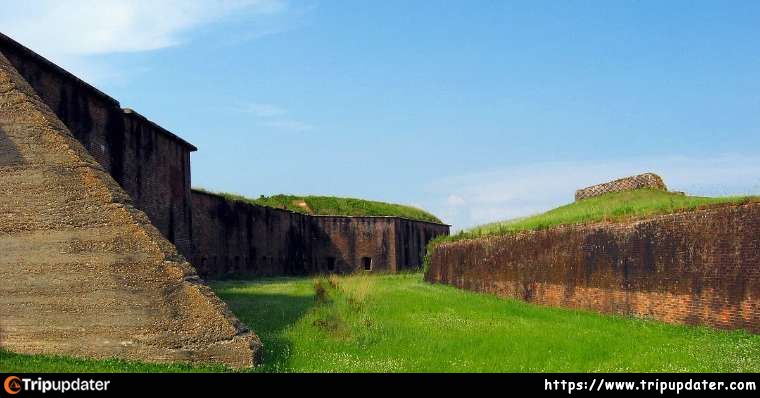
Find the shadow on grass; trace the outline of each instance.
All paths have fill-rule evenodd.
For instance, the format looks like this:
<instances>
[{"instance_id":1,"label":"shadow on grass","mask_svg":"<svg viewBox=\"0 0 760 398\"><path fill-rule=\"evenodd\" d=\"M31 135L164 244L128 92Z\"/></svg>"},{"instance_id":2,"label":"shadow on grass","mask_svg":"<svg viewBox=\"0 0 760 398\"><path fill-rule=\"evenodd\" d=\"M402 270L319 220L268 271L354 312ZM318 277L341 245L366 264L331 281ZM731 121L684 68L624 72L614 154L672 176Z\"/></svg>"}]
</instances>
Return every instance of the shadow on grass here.
<instances>
[{"instance_id":1,"label":"shadow on grass","mask_svg":"<svg viewBox=\"0 0 760 398\"><path fill-rule=\"evenodd\" d=\"M261 372L280 371L288 371L290 357L292 350L292 342L286 337L285 332L288 327L297 323L317 303L313 295L301 295L279 294L248 292L227 292L221 291L217 294L228 304L233 313L251 329L261 340L264 346L263 364L256 370Z\"/></svg>"}]
</instances>

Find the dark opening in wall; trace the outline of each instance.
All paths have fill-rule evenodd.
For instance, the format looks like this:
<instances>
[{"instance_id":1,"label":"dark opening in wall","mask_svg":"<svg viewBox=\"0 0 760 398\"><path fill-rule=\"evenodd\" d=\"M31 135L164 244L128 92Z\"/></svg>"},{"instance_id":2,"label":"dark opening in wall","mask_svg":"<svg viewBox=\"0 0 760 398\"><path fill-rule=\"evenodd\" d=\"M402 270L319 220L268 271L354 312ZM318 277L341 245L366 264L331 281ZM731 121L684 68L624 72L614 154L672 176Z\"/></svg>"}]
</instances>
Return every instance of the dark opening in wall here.
<instances>
[{"instance_id":1,"label":"dark opening in wall","mask_svg":"<svg viewBox=\"0 0 760 398\"><path fill-rule=\"evenodd\" d=\"M335 257L328 257L327 260L327 269L330 273L331 272L335 271L335 267L336 259Z\"/></svg>"},{"instance_id":2,"label":"dark opening in wall","mask_svg":"<svg viewBox=\"0 0 760 398\"><path fill-rule=\"evenodd\" d=\"M362 257L362 263L364 270L368 271L372 270L372 259L369 257Z\"/></svg>"}]
</instances>

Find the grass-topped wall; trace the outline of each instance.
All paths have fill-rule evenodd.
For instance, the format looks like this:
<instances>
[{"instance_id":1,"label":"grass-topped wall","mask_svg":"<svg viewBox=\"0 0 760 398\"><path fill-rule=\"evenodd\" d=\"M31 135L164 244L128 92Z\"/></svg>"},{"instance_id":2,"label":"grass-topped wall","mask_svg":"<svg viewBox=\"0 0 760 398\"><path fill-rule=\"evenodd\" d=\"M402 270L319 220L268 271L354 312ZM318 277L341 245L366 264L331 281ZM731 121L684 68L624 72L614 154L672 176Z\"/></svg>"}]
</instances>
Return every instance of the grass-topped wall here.
<instances>
[{"instance_id":1,"label":"grass-topped wall","mask_svg":"<svg viewBox=\"0 0 760 398\"><path fill-rule=\"evenodd\" d=\"M659 192L642 191L615 194L580 202L531 218L511 223L495 225L433 242L425 279L431 282L452 284L461 288L492 293L546 305L588 309L657 319L673 323L704 324L722 328L741 328L760 333L760 203L753 198L730 198L720 199L694 198ZM648 200L630 200L633 196Z\"/></svg>"},{"instance_id":2,"label":"grass-topped wall","mask_svg":"<svg viewBox=\"0 0 760 398\"><path fill-rule=\"evenodd\" d=\"M418 221L423 221L442 224L441 220L429 212L412 206L360 199L328 196L312 196L284 195L262 196L255 199L232 193L221 192L216 194L232 201L237 201L310 215L339 216L375 216L398 217ZM199 192L213 193L212 192L199 188L193 188Z\"/></svg>"}]
</instances>

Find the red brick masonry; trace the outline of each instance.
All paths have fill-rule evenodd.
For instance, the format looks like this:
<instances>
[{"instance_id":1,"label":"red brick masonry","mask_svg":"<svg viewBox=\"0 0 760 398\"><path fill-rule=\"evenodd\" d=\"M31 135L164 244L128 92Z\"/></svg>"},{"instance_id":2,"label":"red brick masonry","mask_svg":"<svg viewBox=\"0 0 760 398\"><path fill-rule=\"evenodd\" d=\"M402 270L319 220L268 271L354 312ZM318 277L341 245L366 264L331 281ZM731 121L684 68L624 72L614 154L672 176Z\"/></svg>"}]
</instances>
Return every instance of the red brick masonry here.
<instances>
[{"instance_id":1,"label":"red brick masonry","mask_svg":"<svg viewBox=\"0 0 760 398\"><path fill-rule=\"evenodd\" d=\"M431 265L425 277L429 282L450 284L461 288L516 298L543 305L583 309L657 319L671 323L705 325L728 329L745 329L755 333L760 333L760 202L736 206L724 206L702 210L665 215L629 223L606 223L560 227L514 235L468 240L442 244L433 252Z\"/></svg>"}]
</instances>

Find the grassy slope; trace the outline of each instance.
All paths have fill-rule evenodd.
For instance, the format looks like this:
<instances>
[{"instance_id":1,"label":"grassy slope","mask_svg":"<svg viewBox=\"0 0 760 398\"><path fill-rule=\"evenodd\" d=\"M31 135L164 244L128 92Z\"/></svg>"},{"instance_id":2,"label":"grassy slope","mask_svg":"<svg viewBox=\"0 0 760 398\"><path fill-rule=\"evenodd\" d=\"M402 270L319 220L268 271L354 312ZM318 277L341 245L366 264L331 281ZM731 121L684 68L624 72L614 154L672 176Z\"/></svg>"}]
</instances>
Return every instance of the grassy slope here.
<instances>
[{"instance_id":1,"label":"grassy slope","mask_svg":"<svg viewBox=\"0 0 760 398\"><path fill-rule=\"evenodd\" d=\"M520 231L542 229L560 225L588 223L602 221L619 221L700 208L723 204L733 204L746 203L752 201L760 201L760 197L714 197L716 198L687 196L661 191L645 189L641 190L613 193L568 204L538 215L507 221L488 224L464 231L446 238L439 239L437 242L476 238L484 236L512 234Z\"/></svg>"},{"instance_id":2,"label":"grassy slope","mask_svg":"<svg viewBox=\"0 0 760 398\"><path fill-rule=\"evenodd\" d=\"M263 196L258 199L251 199L240 195L229 193L215 193L229 199L297 212L306 214L323 215L364 216L394 216L417 220L441 223L440 219L425 211L411 206L359 199L322 196L275 195L268 197ZM305 202L309 209L296 205L300 202Z\"/></svg>"},{"instance_id":3,"label":"grassy slope","mask_svg":"<svg viewBox=\"0 0 760 398\"><path fill-rule=\"evenodd\" d=\"M213 287L239 317L258 333L265 345L265 364L258 371L378 372L413 371L714 371L760 372L760 335L712 330L707 328L676 326L662 323L538 306L423 282L419 274L404 275L335 277L318 282L325 292L315 299L315 281L308 278L282 278L251 282L217 282ZM190 368L91 361L79 361L0 354L0 371L80 370L133 371L184 371Z\"/></svg>"}]
</instances>

